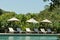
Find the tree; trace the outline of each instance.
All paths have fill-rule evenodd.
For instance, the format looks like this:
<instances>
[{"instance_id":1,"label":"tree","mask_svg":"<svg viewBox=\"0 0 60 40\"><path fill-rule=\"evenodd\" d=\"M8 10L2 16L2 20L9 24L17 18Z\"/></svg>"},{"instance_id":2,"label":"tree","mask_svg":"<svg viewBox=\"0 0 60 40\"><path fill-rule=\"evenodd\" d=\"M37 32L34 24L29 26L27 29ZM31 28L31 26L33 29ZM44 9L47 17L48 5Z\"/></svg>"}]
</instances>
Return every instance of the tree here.
<instances>
[{"instance_id":1,"label":"tree","mask_svg":"<svg viewBox=\"0 0 60 40\"><path fill-rule=\"evenodd\" d=\"M3 14L3 10L1 8L0 10L0 15L2 15Z\"/></svg>"},{"instance_id":2,"label":"tree","mask_svg":"<svg viewBox=\"0 0 60 40\"><path fill-rule=\"evenodd\" d=\"M48 1L52 1L50 3L50 11L51 11L56 8L59 7L60 7L60 0L43 0L44 2Z\"/></svg>"}]
</instances>

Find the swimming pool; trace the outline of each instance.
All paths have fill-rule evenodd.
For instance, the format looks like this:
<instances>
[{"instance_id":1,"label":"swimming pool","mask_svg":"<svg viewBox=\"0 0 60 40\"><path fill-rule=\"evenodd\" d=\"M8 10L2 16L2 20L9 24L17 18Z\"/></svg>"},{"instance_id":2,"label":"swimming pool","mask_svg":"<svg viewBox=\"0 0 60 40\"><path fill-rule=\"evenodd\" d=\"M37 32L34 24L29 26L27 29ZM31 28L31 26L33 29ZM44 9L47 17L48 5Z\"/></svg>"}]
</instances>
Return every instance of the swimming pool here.
<instances>
[{"instance_id":1,"label":"swimming pool","mask_svg":"<svg viewBox=\"0 0 60 40\"><path fill-rule=\"evenodd\" d=\"M25 35L27 34L3 34L1 35L0 33L0 40L60 40L59 36L55 35L49 35L45 34L47 35L43 34L37 34L35 35L36 34L29 35L31 34Z\"/></svg>"}]
</instances>

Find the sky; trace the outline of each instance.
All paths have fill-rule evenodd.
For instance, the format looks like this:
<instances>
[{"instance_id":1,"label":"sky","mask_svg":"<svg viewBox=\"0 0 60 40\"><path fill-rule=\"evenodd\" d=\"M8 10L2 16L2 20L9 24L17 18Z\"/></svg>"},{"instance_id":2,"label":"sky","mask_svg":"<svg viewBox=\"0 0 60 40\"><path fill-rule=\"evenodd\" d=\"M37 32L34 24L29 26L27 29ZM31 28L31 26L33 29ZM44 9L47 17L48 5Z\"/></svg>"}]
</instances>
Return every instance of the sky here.
<instances>
[{"instance_id":1,"label":"sky","mask_svg":"<svg viewBox=\"0 0 60 40\"><path fill-rule=\"evenodd\" d=\"M49 2L43 2L43 0L0 0L0 8L6 11L12 11L18 13L16 14L23 13L38 13L44 9L45 5L49 5Z\"/></svg>"}]
</instances>

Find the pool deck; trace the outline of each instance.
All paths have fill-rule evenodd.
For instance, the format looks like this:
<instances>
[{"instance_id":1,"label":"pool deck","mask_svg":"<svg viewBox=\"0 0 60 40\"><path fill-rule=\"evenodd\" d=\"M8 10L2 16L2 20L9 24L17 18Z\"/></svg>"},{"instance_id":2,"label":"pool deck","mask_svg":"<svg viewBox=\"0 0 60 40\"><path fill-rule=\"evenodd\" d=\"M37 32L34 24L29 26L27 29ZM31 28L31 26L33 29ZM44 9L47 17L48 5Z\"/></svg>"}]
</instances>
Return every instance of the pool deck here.
<instances>
[{"instance_id":1,"label":"pool deck","mask_svg":"<svg viewBox=\"0 0 60 40\"><path fill-rule=\"evenodd\" d=\"M5 36L3 35L8 36L60 36L60 34L25 34L13 33L0 33L0 36Z\"/></svg>"}]
</instances>

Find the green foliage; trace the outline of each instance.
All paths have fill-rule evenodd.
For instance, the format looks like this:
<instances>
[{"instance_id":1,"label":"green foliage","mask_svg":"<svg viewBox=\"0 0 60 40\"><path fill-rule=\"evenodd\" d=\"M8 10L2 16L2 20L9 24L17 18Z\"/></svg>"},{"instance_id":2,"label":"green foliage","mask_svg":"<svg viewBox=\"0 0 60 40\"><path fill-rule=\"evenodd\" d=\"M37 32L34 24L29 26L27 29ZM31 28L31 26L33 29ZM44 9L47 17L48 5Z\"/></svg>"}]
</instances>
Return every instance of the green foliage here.
<instances>
[{"instance_id":1,"label":"green foliage","mask_svg":"<svg viewBox=\"0 0 60 40\"><path fill-rule=\"evenodd\" d=\"M51 11L56 9L54 8L60 7L60 0L43 0L44 2L48 1L52 1L50 3L50 9L49 10Z\"/></svg>"},{"instance_id":2,"label":"green foliage","mask_svg":"<svg viewBox=\"0 0 60 40\"><path fill-rule=\"evenodd\" d=\"M48 20L52 21L52 24L48 24L48 26L49 27L55 29L60 30L59 27L60 29L60 7L57 8L51 12L48 10L50 8L47 8L39 13L33 13L21 14L17 14L14 12L4 11L0 11L4 14L0 15L0 28L2 28L2 26L7 27L11 27L15 28L18 27L22 28L22 30L25 30L26 27L28 27L32 29L33 31L33 28L37 28L41 27L41 24L40 24L27 23L27 22L25 21L31 19L29 18L34 18L36 20L40 23L40 21L41 21L45 19L50 19ZM7 21L9 19L13 17L15 17L19 19L20 21L19 22L15 22L11 23ZM47 26L45 23L43 26L46 26ZM46 27L44 27L46 28L48 28ZM13 26L14 24L14 27Z\"/></svg>"}]
</instances>

